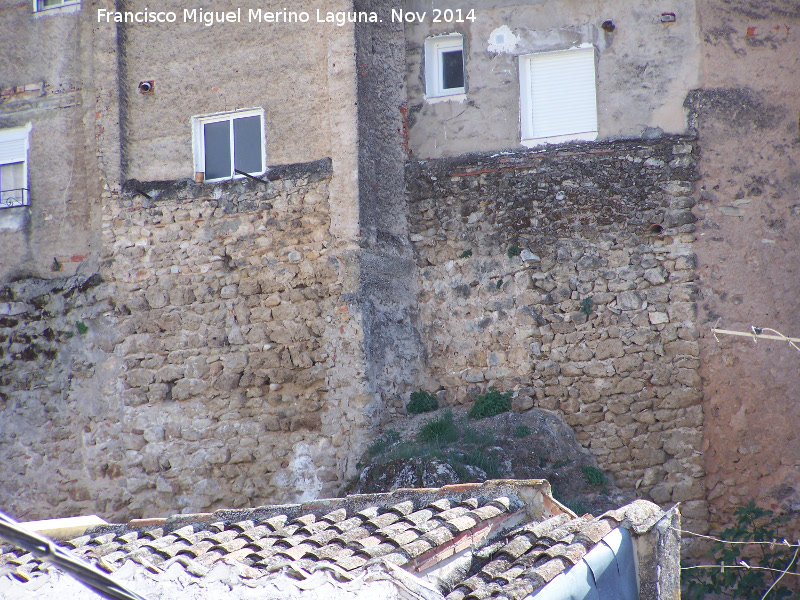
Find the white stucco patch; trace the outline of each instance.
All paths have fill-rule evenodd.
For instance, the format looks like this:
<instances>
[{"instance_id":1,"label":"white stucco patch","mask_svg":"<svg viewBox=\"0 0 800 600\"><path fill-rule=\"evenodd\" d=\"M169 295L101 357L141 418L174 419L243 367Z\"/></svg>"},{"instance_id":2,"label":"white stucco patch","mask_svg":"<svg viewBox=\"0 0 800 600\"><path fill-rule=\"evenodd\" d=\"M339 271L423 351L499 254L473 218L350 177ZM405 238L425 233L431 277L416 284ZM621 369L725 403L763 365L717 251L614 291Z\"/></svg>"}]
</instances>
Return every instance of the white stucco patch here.
<instances>
[{"instance_id":1,"label":"white stucco patch","mask_svg":"<svg viewBox=\"0 0 800 600\"><path fill-rule=\"evenodd\" d=\"M517 45L518 39L507 25L502 25L491 32L488 42L488 52L501 53L513 53Z\"/></svg>"},{"instance_id":2,"label":"white stucco patch","mask_svg":"<svg viewBox=\"0 0 800 600\"><path fill-rule=\"evenodd\" d=\"M297 443L294 448L294 456L285 470L277 473L273 479L273 485L290 488L302 492L297 501L306 501L318 498L323 488L323 483L319 478L317 472L318 468L315 464L312 455L313 449L308 443Z\"/></svg>"}]
</instances>

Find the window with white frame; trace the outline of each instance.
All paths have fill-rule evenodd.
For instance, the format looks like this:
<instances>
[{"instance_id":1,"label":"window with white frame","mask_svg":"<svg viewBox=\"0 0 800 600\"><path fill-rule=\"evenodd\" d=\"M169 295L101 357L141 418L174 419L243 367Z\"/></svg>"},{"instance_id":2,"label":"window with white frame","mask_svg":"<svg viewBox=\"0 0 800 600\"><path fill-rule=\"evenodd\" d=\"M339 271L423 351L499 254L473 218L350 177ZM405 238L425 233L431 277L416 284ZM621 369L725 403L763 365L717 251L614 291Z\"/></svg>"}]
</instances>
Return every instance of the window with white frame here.
<instances>
[{"instance_id":1,"label":"window with white frame","mask_svg":"<svg viewBox=\"0 0 800 600\"><path fill-rule=\"evenodd\" d=\"M0 208L9 208L29 205L29 197L27 177L27 157L29 146L29 133L31 129L30 124L24 127L9 129L0 129Z\"/></svg>"},{"instance_id":2,"label":"window with white frame","mask_svg":"<svg viewBox=\"0 0 800 600\"><path fill-rule=\"evenodd\" d=\"M595 51L593 46L585 45L575 49L542 53L520 57L520 88L521 140L523 145L532 146L544 143L555 143L574 140L595 140L598 133L595 64Z\"/></svg>"},{"instance_id":3,"label":"window with white frame","mask_svg":"<svg viewBox=\"0 0 800 600\"><path fill-rule=\"evenodd\" d=\"M450 35L428 38L425 42L425 79L426 97L432 98L465 94L465 82L463 52L463 36L459 34Z\"/></svg>"},{"instance_id":4,"label":"window with white frame","mask_svg":"<svg viewBox=\"0 0 800 600\"><path fill-rule=\"evenodd\" d=\"M37 12L69 6L80 5L80 0L33 0L34 11Z\"/></svg>"},{"instance_id":5,"label":"window with white frame","mask_svg":"<svg viewBox=\"0 0 800 600\"><path fill-rule=\"evenodd\" d=\"M253 175L262 174L265 170L264 109L256 109L205 116L192 117L195 172L202 173L205 181L215 181L243 176L238 171Z\"/></svg>"}]
</instances>

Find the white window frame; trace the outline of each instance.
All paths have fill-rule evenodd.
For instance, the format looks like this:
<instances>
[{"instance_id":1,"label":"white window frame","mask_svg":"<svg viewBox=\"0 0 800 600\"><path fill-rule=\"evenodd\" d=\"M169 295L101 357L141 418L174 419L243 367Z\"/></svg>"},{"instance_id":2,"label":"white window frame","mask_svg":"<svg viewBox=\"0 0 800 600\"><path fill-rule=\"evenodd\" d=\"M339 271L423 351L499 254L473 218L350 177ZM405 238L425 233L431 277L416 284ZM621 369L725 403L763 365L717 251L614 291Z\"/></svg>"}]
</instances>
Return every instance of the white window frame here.
<instances>
[{"instance_id":1,"label":"white window frame","mask_svg":"<svg viewBox=\"0 0 800 600\"><path fill-rule=\"evenodd\" d=\"M196 173L201 172L205 174L205 152L204 125L208 123L227 121L240 118L259 116L261 125L261 169L257 172L250 173L250 175L257 176L262 175L266 170L265 114L264 108L256 108L195 116L191 117L193 137L193 160ZM231 177L226 177L211 179L203 179L207 182L212 182L243 178L244 176L234 172ZM231 129L231 152L234 153L233 126ZM232 169L235 164L235 156L231 156Z\"/></svg>"},{"instance_id":2,"label":"white window frame","mask_svg":"<svg viewBox=\"0 0 800 600\"><path fill-rule=\"evenodd\" d=\"M597 103L597 82L596 55L594 46L589 43L567 50L553 51L520 56L519 68L520 72L520 108L521 144L530 147L548 143L557 143L569 141L591 141L596 139L598 134ZM571 59L578 58L587 62L582 66L587 67L591 62L591 85L589 85L588 75L584 74L587 79L584 83L584 90L590 90L590 95L586 97L587 120L591 126L581 127L579 131L565 131L561 133L551 133L547 135L537 135L533 105L534 103L531 76L532 64L540 58L551 59L560 56ZM593 118L588 112L593 109Z\"/></svg>"},{"instance_id":3,"label":"white window frame","mask_svg":"<svg viewBox=\"0 0 800 600\"><path fill-rule=\"evenodd\" d=\"M33 8L33 13L38 13L54 11L63 12L73 12L79 10L81 2L81 0L61 0L60 4L53 6L46 7L42 6L44 0L32 0Z\"/></svg>"},{"instance_id":4,"label":"white window frame","mask_svg":"<svg viewBox=\"0 0 800 600\"><path fill-rule=\"evenodd\" d=\"M29 138L32 127L31 123L21 127L4 129L0 129L0 166L10 164L23 163L23 176L22 187L25 191L22 197L22 204L11 206L4 206L0 199L0 208L12 208L16 206L26 206L30 204L28 185L28 159L30 144Z\"/></svg>"},{"instance_id":5,"label":"white window frame","mask_svg":"<svg viewBox=\"0 0 800 600\"><path fill-rule=\"evenodd\" d=\"M425 53L425 92L426 99L433 100L441 98L447 100L461 100L466 97L465 86L457 88L443 88L443 53L459 49L462 53L462 70L465 66L464 39L462 35L457 33L427 38L424 45ZM463 77L466 81L466 73Z\"/></svg>"}]
</instances>

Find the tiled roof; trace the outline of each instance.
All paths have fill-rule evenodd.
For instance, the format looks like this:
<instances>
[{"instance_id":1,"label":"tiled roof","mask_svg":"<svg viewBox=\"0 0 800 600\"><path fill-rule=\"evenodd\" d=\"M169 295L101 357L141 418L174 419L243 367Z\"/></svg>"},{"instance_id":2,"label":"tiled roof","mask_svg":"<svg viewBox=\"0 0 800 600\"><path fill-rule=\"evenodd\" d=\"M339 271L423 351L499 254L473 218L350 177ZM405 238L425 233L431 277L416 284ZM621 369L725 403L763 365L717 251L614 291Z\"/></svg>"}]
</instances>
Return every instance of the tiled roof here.
<instances>
[{"instance_id":1,"label":"tiled roof","mask_svg":"<svg viewBox=\"0 0 800 600\"><path fill-rule=\"evenodd\" d=\"M481 599L498 595L519 600L580 560L607 533L623 522L634 531L647 528L663 514L655 505L641 500L595 519L589 515L575 518L550 497L547 481L497 481L449 486L438 489L399 490L386 494L364 495L302 504L219 511L212 514L188 515L96 527L83 536L61 544L111 574L132 560L151 572L163 572L177 564L191 577L202 578L218 564L233 565L242 580L255 580L280 571L302 580L323 569L339 581L351 580L377 561L388 561L413 573L424 572L463 550L481 548L473 557L471 570L449 591L448 600ZM20 549L0 546L0 572L25 582L49 572L52 568Z\"/></svg>"}]
</instances>

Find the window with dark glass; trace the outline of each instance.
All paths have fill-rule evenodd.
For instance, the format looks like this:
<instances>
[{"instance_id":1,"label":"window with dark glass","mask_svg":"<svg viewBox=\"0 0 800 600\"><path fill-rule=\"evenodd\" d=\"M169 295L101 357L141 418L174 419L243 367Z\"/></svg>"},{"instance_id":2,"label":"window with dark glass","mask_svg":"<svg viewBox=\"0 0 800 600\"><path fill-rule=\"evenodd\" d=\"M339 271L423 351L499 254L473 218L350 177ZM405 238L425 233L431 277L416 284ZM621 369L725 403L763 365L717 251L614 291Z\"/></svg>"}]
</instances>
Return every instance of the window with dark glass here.
<instances>
[{"instance_id":1,"label":"window with dark glass","mask_svg":"<svg viewBox=\"0 0 800 600\"><path fill-rule=\"evenodd\" d=\"M425 42L425 93L427 98L433 98L464 95L465 91L465 81L463 36L459 34L450 34L428 38Z\"/></svg>"},{"instance_id":2,"label":"window with dark glass","mask_svg":"<svg viewBox=\"0 0 800 600\"><path fill-rule=\"evenodd\" d=\"M442 69L443 89L464 88L463 53L462 49L453 51L447 51L442 53Z\"/></svg>"},{"instance_id":3,"label":"window with dark glass","mask_svg":"<svg viewBox=\"0 0 800 600\"><path fill-rule=\"evenodd\" d=\"M252 174L262 173L264 169L263 136L263 121L261 113L254 114L250 111L239 116L236 114L198 118L200 129L194 133L201 136L201 156L196 158L196 170L204 172L204 179L208 181L235 177L239 175L236 171Z\"/></svg>"}]
</instances>

